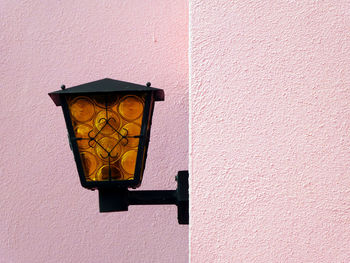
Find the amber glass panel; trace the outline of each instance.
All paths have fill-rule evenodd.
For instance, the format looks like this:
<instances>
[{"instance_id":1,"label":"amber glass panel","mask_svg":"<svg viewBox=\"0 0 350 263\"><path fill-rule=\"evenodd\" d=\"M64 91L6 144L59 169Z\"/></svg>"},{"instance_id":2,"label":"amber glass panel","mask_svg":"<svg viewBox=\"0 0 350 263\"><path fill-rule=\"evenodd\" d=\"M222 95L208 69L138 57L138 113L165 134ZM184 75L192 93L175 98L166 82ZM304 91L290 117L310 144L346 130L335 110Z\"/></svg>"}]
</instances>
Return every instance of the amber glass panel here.
<instances>
[{"instance_id":1,"label":"amber glass panel","mask_svg":"<svg viewBox=\"0 0 350 263\"><path fill-rule=\"evenodd\" d=\"M88 98L84 97L79 97L72 101L72 102L70 106L71 116L72 114L73 119L79 122L86 122L90 120L94 115L94 106L93 104Z\"/></svg>"},{"instance_id":2,"label":"amber glass panel","mask_svg":"<svg viewBox=\"0 0 350 263\"><path fill-rule=\"evenodd\" d=\"M89 148L88 140L89 136L88 135L92 128L90 125L86 124L80 124L82 125L77 125L74 130L75 132L76 137L82 138L82 140L79 140L77 141L78 145L79 148L84 149ZM95 133L91 134L92 135Z\"/></svg>"},{"instance_id":3,"label":"amber glass panel","mask_svg":"<svg viewBox=\"0 0 350 263\"><path fill-rule=\"evenodd\" d=\"M131 121L136 119L139 118L143 111L143 104L141 100L138 97L134 96L126 96L122 98L122 99L119 106L119 112L124 119Z\"/></svg>"},{"instance_id":4,"label":"amber glass panel","mask_svg":"<svg viewBox=\"0 0 350 263\"><path fill-rule=\"evenodd\" d=\"M109 180L109 173L110 173L113 180L121 180L122 178L122 174L119 169L118 166L114 165L104 165L99 169L97 173L96 180L100 180L98 181L105 180Z\"/></svg>"},{"instance_id":5,"label":"amber glass panel","mask_svg":"<svg viewBox=\"0 0 350 263\"><path fill-rule=\"evenodd\" d=\"M133 150L129 151L128 151L122 156L121 161L121 165L124 172L125 176L128 176L128 180L134 174L135 166L136 165L137 151Z\"/></svg>"},{"instance_id":6,"label":"amber glass panel","mask_svg":"<svg viewBox=\"0 0 350 263\"><path fill-rule=\"evenodd\" d=\"M110 135L116 132L118 132L120 125L120 119L116 113L112 111L108 110L100 110L102 111L98 112L95 118L94 124L97 130L101 132L102 134L106 135Z\"/></svg>"},{"instance_id":7,"label":"amber glass panel","mask_svg":"<svg viewBox=\"0 0 350 263\"><path fill-rule=\"evenodd\" d=\"M81 157L83 165L85 171L89 176L93 174L96 170L97 166L97 161L95 156L89 152L81 152Z\"/></svg>"},{"instance_id":8,"label":"amber glass panel","mask_svg":"<svg viewBox=\"0 0 350 263\"><path fill-rule=\"evenodd\" d=\"M141 128L138 124L132 123L127 123L121 130L121 135L126 137L122 140L123 145L124 144L126 144L130 147L137 147L139 143L139 139L137 136L140 134Z\"/></svg>"},{"instance_id":9,"label":"amber glass panel","mask_svg":"<svg viewBox=\"0 0 350 263\"><path fill-rule=\"evenodd\" d=\"M109 158L110 160L108 161L113 162L119 159L122 151L121 149L122 147L120 142L121 141L117 139L112 137L103 137L95 142L97 143L95 149L98 157L105 160Z\"/></svg>"},{"instance_id":10,"label":"amber glass panel","mask_svg":"<svg viewBox=\"0 0 350 263\"><path fill-rule=\"evenodd\" d=\"M144 96L134 96L136 95L120 96L116 95L108 96L94 95L96 96L76 96L68 99L68 105L70 112L73 127L87 181L132 180L134 177L141 126L144 107Z\"/></svg>"}]
</instances>

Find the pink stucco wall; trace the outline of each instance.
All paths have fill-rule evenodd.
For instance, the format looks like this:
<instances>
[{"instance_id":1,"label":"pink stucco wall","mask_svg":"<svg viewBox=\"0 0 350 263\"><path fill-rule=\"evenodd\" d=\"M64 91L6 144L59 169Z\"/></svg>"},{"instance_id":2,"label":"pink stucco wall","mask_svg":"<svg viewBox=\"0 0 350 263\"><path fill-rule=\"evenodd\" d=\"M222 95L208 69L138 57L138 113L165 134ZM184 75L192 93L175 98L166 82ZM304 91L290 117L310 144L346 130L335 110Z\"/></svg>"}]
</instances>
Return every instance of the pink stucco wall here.
<instances>
[{"instance_id":1,"label":"pink stucco wall","mask_svg":"<svg viewBox=\"0 0 350 263\"><path fill-rule=\"evenodd\" d=\"M190 0L190 193L191 197L190 236L190 255L193 262L350 262L350 26L350 1L344 0L212 1Z\"/></svg>"},{"instance_id":2,"label":"pink stucco wall","mask_svg":"<svg viewBox=\"0 0 350 263\"><path fill-rule=\"evenodd\" d=\"M98 193L83 189L80 185L73 157L68 145L67 134L61 109L54 105L47 93L59 89L61 84L71 86L107 77L144 84L149 81L155 86L165 90L166 101L156 104L148 158L142 189L174 189L176 185L174 178L178 170L188 169L188 65L187 61L188 37L188 1L113 1L107 0L99 1L19 1L3 0L0 4L0 83L1 90L0 107L0 150L0 263L42 262L188 262L188 226L178 226L176 206L130 207L129 212L104 214L98 213Z\"/></svg>"}]
</instances>

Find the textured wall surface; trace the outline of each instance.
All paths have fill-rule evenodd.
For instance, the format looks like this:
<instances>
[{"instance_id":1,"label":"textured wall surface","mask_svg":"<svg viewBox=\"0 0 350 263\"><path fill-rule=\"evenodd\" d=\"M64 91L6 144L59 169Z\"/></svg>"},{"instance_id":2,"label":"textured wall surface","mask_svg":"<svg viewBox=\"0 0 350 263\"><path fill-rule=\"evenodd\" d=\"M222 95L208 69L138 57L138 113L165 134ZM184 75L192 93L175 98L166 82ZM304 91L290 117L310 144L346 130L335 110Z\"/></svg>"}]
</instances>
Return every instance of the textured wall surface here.
<instances>
[{"instance_id":1,"label":"textured wall surface","mask_svg":"<svg viewBox=\"0 0 350 263\"><path fill-rule=\"evenodd\" d=\"M98 213L98 193L83 189L80 185L72 153L69 148L66 129L61 108L55 106L46 93L59 89L61 84L71 86L107 77L144 84L149 80L153 86L165 89L166 101L156 104L149 152L142 189L172 189L176 187L174 179L177 171L188 168L188 65L187 61L188 37L188 10L187 1L44 1L28 0L19 1L3 0L0 4L0 83L1 90L0 105L0 147L1 151L0 166L0 263L44 262L188 262L188 226L178 226L176 207L167 206L145 207L138 206L130 207L129 212L104 214Z\"/></svg>"},{"instance_id":2,"label":"textured wall surface","mask_svg":"<svg viewBox=\"0 0 350 263\"><path fill-rule=\"evenodd\" d=\"M345 0L332 1L328 0L228 1L209 1L191 0L190 7L190 145L191 188L190 251L192 262L350 262L350 29L350 2Z\"/></svg>"}]
</instances>

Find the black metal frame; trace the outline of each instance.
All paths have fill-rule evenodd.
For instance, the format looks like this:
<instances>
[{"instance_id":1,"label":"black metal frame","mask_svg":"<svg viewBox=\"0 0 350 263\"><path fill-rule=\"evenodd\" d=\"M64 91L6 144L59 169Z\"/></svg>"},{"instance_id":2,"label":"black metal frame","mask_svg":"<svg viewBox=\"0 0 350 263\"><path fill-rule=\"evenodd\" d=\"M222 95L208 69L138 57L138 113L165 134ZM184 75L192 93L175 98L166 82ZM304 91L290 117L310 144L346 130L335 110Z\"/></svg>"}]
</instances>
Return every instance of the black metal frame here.
<instances>
[{"instance_id":1,"label":"black metal frame","mask_svg":"<svg viewBox=\"0 0 350 263\"><path fill-rule=\"evenodd\" d=\"M104 188L123 187L129 187L136 188L141 185L143 171L142 169L146 161L147 155L147 151L149 142L151 121L154 107L154 101L152 92L146 94L145 101L142 124L141 125L141 131L139 137L139 143L135 171L133 180L119 181L87 181L85 176L85 172L83 168L79 150L73 127L72 122L67 103L66 95L61 94L61 103L64 116L67 128L70 146L71 146L74 156L81 183L82 186L88 189ZM136 95L136 96L144 94L139 92L130 92L123 95ZM100 93L93 93L93 95L100 95ZM122 93L116 93L119 94L124 94Z\"/></svg>"},{"instance_id":2,"label":"black metal frame","mask_svg":"<svg viewBox=\"0 0 350 263\"><path fill-rule=\"evenodd\" d=\"M155 101L159 101L164 100L164 92L163 90L151 87L151 83L147 83L146 86L110 79L104 79L80 85L66 89L64 85L60 88L63 89L49 94L57 106L62 106L62 108L68 132L69 143L73 152L81 184L85 188L90 189L124 187L129 187L136 188L141 185L142 177L145 166L150 135L150 131L154 105ZM132 180L111 180L111 175L108 181L90 181L86 180L85 172L83 166L77 142L80 138L76 138L67 102L67 99L72 96L98 96L102 95L106 96L116 94L122 96L129 95L144 96L144 109L142 119L141 130L139 136L139 142L134 176ZM107 107L107 96L106 98L106 109Z\"/></svg>"},{"instance_id":3,"label":"black metal frame","mask_svg":"<svg viewBox=\"0 0 350 263\"><path fill-rule=\"evenodd\" d=\"M178 209L178 224L189 224L189 206L188 183L188 171L179 171L176 179L178 185L176 190L156 190L134 191L130 191L126 188L112 189L99 189L99 202L100 212L105 212L128 211L128 205L176 205Z\"/></svg>"}]
</instances>

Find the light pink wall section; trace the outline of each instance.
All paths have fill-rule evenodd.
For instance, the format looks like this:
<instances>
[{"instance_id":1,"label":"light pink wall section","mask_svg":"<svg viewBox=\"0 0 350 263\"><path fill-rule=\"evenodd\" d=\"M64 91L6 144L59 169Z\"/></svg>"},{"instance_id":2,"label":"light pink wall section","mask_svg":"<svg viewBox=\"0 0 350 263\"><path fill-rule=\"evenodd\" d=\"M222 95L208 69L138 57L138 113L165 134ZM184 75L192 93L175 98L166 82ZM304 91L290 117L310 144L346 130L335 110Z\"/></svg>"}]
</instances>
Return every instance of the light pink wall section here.
<instances>
[{"instance_id":1,"label":"light pink wall section","mask_svg":"<svg viewBox=\"0 0 350 263\"><path fill-rule=\"evenodd\" d=\"M166 101L156 104L152 133L146 169L142 189L174 189L176 185L174 178L178 170L188 169L188 65L187 61L188 37L188 1L106 1L19 1L3 0L0 4L0 83L1 90L0 107L0 147L1 151L0 166L0 263L24 262L188 262L188 226L178 226L176 207L167 206L147 207L130 207L129 212L104 214L98 213L98 193L83 189L80 185L73 157L68 145L67 134L61 109L54 105L47 93L59 89L61 84L71 86L107 77L144 84L149 81L155 86L165 90Z\"/></svg>"},{"instance_id":2,"label":"light pink wall section","mask_svg":"<svg viewBox=\"0 0 350 263\"><path fill-rule=\"evenodd\" d=\"M190 255L193 262L350 262L350 2L345 0L233 1L210 1L190 0L190 160L191 174L190 187L191 202L190 235Z\"/></svg>"}]
</instances>

